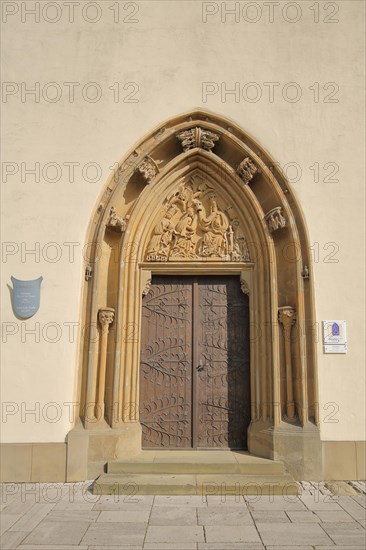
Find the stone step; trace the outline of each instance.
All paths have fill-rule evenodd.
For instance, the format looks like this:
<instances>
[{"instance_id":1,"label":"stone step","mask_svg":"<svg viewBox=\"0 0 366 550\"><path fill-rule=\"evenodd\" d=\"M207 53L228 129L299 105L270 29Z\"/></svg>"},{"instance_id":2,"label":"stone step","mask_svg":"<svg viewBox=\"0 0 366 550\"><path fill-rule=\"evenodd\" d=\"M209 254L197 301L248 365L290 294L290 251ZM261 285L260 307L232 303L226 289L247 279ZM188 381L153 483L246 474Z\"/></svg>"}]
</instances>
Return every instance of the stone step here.
<instances>
[{"instance_id":1,"label":"stone step","mask_svg":"<svg viewBox=\"0 0 366 550\"><path fill-rule=\"evenodd\" d=\"M284 465L281 461L262 460L261 459L251 462L201 462L191 461L179 462L175 461L150 463L146 462L108 462L107 468L107 472L111 474L231 474L254 475L278 475L284 473Z\"/></svg>"},{"instance_id":2,"label":"stone step","mask_svg":"<svg viewBox=\"0 0 366 550\"><path fill-rule=\"evenodd\" d=\"M151 495L232 495L236 496L245 495L298 495L299 487L290 474L274 475L252 475L230 474L159 474L155 473L135 474L130 473L116 474L107 473L100 476L93 484L93 494L99 495L106 494L113 494L134 495L138 494Z\"/></svg>"}]
</instances>

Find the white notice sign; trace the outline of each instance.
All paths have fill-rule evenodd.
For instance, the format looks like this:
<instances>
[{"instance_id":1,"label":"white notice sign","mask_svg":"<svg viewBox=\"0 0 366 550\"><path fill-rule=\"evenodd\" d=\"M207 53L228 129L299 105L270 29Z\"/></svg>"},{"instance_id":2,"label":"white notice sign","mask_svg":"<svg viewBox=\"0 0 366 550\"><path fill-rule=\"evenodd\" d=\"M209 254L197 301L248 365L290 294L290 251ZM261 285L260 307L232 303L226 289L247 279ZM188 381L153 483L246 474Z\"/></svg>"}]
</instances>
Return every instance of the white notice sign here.
<instances>
[{"instance_id":1,"label":"white notice sign","mask_svg":"<svg viewBox=\"0 0 366 550\"><path fill-rule=\"evenodd\" d=\"M323 335L324 353L347 353L347 343L346 324L346 320L324 320L323 323Z\"/></svg>"}]
</instances>

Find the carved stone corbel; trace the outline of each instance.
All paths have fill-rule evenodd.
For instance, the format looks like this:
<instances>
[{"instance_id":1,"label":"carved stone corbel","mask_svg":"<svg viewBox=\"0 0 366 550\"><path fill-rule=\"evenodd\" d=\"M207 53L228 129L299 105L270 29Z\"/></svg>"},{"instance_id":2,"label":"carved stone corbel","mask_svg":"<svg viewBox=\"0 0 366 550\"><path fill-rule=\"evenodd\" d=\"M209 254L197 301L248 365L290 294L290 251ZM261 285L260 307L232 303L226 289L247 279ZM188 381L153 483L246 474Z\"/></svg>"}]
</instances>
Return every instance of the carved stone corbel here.
<instances>
[{"instance_id":1,"label":"carved stone corbel","mask_svg":"<svg viewBox=\"0 0 366 550\"><path fill-rule=\"evenodd\" d=\"M115 309L106 307L100 309L98 313L98 320L102 329L99 354L99 368L98 385L95 414L96 418L103 419L104 415L105 397L105 382L106 370L107 348L109 328L114 319Z\"/></svg>"},{"instance_id":2,"label":"carved stone corbel","mask_svg":"<svg viewBox=\"0 0 366 550\"><path fill-rule=\"evenodd\" d=\"M238 175L243 181L246 186L253 178L256 175L258 171L256 166L250 157L246 157L239 165L236 170L236 172Z\"/></svg>"},{"instance_id":3,"label":"carved stone corbel","mask_svg":"<svg viewBox=\"0 0 366 550\"><path fill-rule=\"evenodd\" d=\"M197 127L186 130L184 130L176 134L176 136L181 143L184 152L185 152L196 147L199 147L208 151L211 151L217 141L219 140L220 136L212 131L200 127Z\"/></svg>"},{"instance_id":4,"label":"carved stone corbel","mask_svg":"<svg viewBox=\"0 0 366 550\"><path fill-rule=\"evenodd\" d=\"M250 290L248 284L243 275L243 273L241 273L240 278L241 291L245 294L249 296L250 294Z\"/></svg>"},{"instance_id":5,"label":"carved stone corbel","mask_svg":"<svg viewBox=\"0 0 366 550\"><path fill-rule=\"evenodd\" d=\"M151 286L152 280L152 274L150 270L145 270L145 269L141 271L141 292L142 296L146 296L149 292Z\"/></svg>"},{"instance_id":6,"label":"carved stone corbel","mask_svg":"<svg viewBox=\"0 0 366 550\"><path fill-rule=\"evenodd\" d=\"M112 206L110 210L109 217L106 223L106 227L110 229L115 230L122 233L126 231L127 226L130 216L128 215L125 217L119 217L117 214L114 206Z\"/></svg>"},{"instance_id":7,"label":"carved stone corbel","mask_svg":"<svg viewBox=\"0 0 366 550\"><path fill-rule=\"evenodd\" d=\"M286 306L278 308L278 321L282 324L284 332L285 352L286 382L286 409L288 418L293 419L295 415L295 406L293 394L293 378L292 371L291 348L291 330L296 321L296 311L294 307L290 306Z\"/></svg>"},{"instance_id":8,"label":"carved stone corbel","mask_svg":"<svg viewBox=\"0 0 366 550\"><path fill-rule=\"evenodd\" d=\"M137 167L137 170L141 173L149 185L155 177L159 172L158 164L149 156L145 156L142 161Z\"/></svg>"},{"instance_id":9,"label":"carved stone corbel","mask_svg":"<svg viewBox=\"0 0 366 550\"><path fill-rule=\"evenodd\" d=\"M272 233L287 226L287 222L285 216L284 218L282 207L275 207L266 214L264 218L267 224L269 231Z\"/></svg>"}]
</instances>

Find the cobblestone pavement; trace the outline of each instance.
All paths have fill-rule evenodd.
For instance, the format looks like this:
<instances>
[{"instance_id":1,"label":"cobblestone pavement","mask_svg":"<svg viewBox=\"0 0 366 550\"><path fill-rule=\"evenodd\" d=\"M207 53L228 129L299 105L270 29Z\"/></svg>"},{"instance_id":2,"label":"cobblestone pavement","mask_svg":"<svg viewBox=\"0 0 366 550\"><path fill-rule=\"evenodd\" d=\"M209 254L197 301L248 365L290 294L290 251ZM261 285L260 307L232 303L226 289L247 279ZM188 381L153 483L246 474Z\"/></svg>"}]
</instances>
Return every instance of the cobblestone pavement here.
<instances>
[{"instance_id":1,"label":"cobblestone pavement","mask_svg":"<svg viewBox=\"0 0 366 550\"><path fill-rule=\"evenodd\" d=\"M365 550L366 542L365 520L366 512L365 483L348 482L352 496L334 496L323 483L300 483L301 496L206 496L147 496L125 495L99 496L93 495L87 490L91 482L71 484L3 484L1 500L1 550L245 550L331 550Z\"/></svg>"}]
</instances>

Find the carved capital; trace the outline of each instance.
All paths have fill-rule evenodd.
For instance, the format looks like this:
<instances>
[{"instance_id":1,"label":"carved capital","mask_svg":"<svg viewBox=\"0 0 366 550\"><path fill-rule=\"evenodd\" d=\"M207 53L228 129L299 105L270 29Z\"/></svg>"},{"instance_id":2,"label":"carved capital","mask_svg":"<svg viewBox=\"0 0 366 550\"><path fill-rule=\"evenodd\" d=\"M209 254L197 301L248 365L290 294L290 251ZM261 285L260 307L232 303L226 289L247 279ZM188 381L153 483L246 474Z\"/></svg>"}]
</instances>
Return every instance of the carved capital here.
<instances>
[{"instance_id":1,"label":"carved capital","mask_svg":"<svg viewBox=\"0 0 366 550\"><path fill-rule=\"evenodd\" d=\"M250 157L246 157L239 165L236 171L238 175L243 181L246 186L250 181L251 181L258 171L256 166Z\"/></svg>"},{"instance_id":2,"label":"carved capital","mask_svg":"<svg viewBox=\"0 0 366 550\"><path fill-rule=\"evenodd\" d=\"M110 210L109 217L107 221L106 226L111 229L116 230L122 233L126 231L127 226L130 216L128 215L124 218L117 215L116 211L114 206L112 206Z\"/></svg>"},{"instance_id":3,"label":"carved capital","mask_svg":"<svg viewBox=\"0 0 366 550\"><path fill-rule=\"evenodd\" d=\"M147 182L149 185L155 177L159 172L158 164L149 156L146 156L138 166L137 169L143 176Z\"/></svg>"},{"instance_id":4,"label":"carved capital","mask_svg":"<svg viewBox=\"0 0 366 550\"><path fill-rule=\"evenodd\" d=\"M295 324L296 320L296 310L294 307L290 306L283 306L278 309L278 318L279 322L283 325L284 329L286 332L291 330L291 327Z\"/></svg>"},{"instance_id":5,"label":"carved capital","mask_svg":"<svg viewBox=\"0 0 366 550\"><path fill-rule=\"evenodd\" d=\"M282 207L276 207L269 211L265 216L265 220L267 223L269 231L272 233L287 226L287 221L283 214Z\"/></svg>"},{"instance_id":6,"label":"carved capital","mask_svg":"<svg viewBox=\"0 0 366 550\"><path fill-rule=\"evenodd\" d=\"M202 148L208 151L211 151L215 144L219 139L219 135L209 130L198 127L197 127L179 132L176 136L181 143L184 152L185 152L196 147Z\"/></svg>"},{"instance_id":7,"label":"carved capital","mask_svg":"<svg viewBox=\"0 0 366 550\"><path fill-rule=\"evenodd\" d=\"M105 307L107 308L101 308L98 312L98 319L103 331L108 331L109 329L109 325L113 322L115 310L112 308Z\"/></svg>"}]
</instances>

